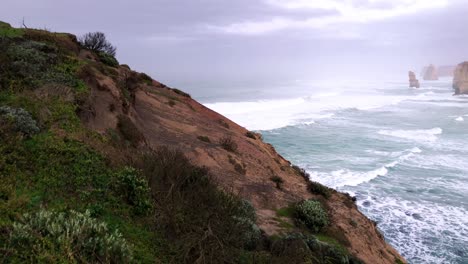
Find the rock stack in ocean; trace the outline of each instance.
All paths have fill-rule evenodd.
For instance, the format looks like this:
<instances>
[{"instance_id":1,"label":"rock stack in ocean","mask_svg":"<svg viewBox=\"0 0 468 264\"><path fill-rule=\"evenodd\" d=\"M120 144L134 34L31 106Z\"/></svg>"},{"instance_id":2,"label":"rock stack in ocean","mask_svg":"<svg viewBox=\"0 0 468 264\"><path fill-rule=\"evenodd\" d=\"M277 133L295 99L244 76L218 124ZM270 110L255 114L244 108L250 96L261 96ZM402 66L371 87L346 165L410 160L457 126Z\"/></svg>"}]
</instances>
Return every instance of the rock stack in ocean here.
<instances>
[{"instance_id":1,"label":"rock stack in ocean","mask_svg":"<svg viewBox=\"0 0 468 264\"><path fill-rule=\"evenodd\" d=\"M409 71L409 86L413 88L413 87L416 88L420 88L420 84L418 80L417 81L416 76L414 72L413 71Z\"/></svg>"},{"instance_id":2,"label":"rock stack in ocean","mask_svg":"<svg viewBox=\"0 0 468 264\"><path fill-rule=\"evenodd\" d=\"M455 91L455 94L468 94L468 61L459 64L455 70L453 82L453 87Z\"/></svg>"},{"instance_id":3,"label":"rock stack in ocean","mask_svg":"<svg viewBox=\"0 0 468 264\"><path fill-rule=\"evenodd\" d=\"M438 80L438 76L436 67L432 64L425 68L425 69L423 73L423 79L427 81L429 81Z\"/></svg>"}]
</instances>

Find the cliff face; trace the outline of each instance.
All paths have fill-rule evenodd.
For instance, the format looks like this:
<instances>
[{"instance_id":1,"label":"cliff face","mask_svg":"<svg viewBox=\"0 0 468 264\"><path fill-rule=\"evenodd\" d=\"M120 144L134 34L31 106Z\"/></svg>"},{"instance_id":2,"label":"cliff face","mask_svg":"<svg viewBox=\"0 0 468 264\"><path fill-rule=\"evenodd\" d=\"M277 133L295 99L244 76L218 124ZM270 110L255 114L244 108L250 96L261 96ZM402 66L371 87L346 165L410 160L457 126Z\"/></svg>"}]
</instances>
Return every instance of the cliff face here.
<instances>
[{"instance_id":1,"label":"cliff face","mask_svg":"<svg viewBox=\"0 0 468 264\"><path fill-rule=\"evenodd\" d=\"M468 94L468 62L463 62L456 67L454 75L453 83L453 87L455 91L455 94Z\"/></svg>"},{"instance_id":2,"label":"cliff face","mask_svg":"<svg viewBox=\"0 0 468 264\"><path fill-rule=\"evenodd\" d=\"M67 63L58 65L54 74L48 75L46 82L53 78L53 82L26 93L23 101L7 101L14 104L36 99L34 107L37 117L46 116L43 123L51 126L50 131L58 137L75 138L84 142L114 163L118 163L141 150L158 148L164 146L180 150L196 165L207 167L223 189L252 202L258 216L257 225L269 236L280 236L297 231L291 218L279 214L278 210L287 208L305 199L314 198L322 202L327 210L330 224L323 234L345 247L348 252L367 263L393 263L397 260L404 260L397 251L387 244L374 223L363 215L349 196L332 190L327 197L310 191L304 174L276 152L273 146L264 142L259 135L251 132L221 115L205 107L180 90L170 88L144 74L133 71L126 65L106 65L98 54L82 48L76 41L76 37L66 34L55 34L39 31L8 32L13 38L7 41L10 46L3 50L22 51L11 47L18 46L34 55L35 61L44 63L44 69L39 66L30 69L45 71L49 69L47 60L56 60L57 56L48 56L58 51L63 52L63 61ZM84 125L89 131L70 134L65 114L72 115L71 119ZM108 142L118 133L128 134L130 145L113 145ZM76 70L79 82L67 77L66 84L56 74L68 75ZM46 102L56 102L61 101L56 114L47 108ZM0 56L1 70L10 66L3 62L13 58ZM68 113L66 107L75 107L79 120L75 120L75 112ZM57 124L50 125L49 116L57 118ZM283 179L279 189L274 176ZM25 72L24 83L32 76L30 72ZM74 85L78 92L72 92L70 85ZM23 69L11 68L15 71ZM3 95L2 100L9 97Z\"/></svg>"},{"instance_id":3,"label":"cliff face","mask_svg":"<svg viewBox=\"0 0 468 264\"><path fill-rule=\"evenodd\" d=\"M413 88L420 88L420 84L418 80L417 81L416 76L414 72L410 71L409 70L408 76L409 74L409 86Z\"/></svg>"},{"instance_id":4,"label":"cliff face","mask_svg":"<svg viewBox=\"0 0 468 264\"><path fill-rule=\"evenodd\" d=\"M423 74L423 79L426 80L432 81L433 80L438 80L438 75L437 70L435 66L431 64L426 68Z\"/></svg>"},{"instance_id":5,"label":"cliff face","mask_svg":"<svg viewBox=\"0 0 468 264\"><path fill-rule=\"evenodd\" d=\"M226 189L235 193L252 202L257 211L259 227L269 235L285 234L292 231L290 227L285 227L283 220L278 218L277 210L291 205L304 199L315 198L322 199L307 190L307 182L292 168L290 163L277 153L271 145L263 142L257 134L256 139L246 136L247 130L221 115L207 108L190 98L179 94L156 81L133 88L132 101L128 108L115 80L98 72L88 83L94 90L87 104L92 114L84 119L88 127L102 134L111 129L116 129L119 115L126 113L142 133L148 146L155 147L166 145L182 150L195 164L208 167L216 177L217 181ZM346 245L350 252L367 263L394 263L396 258L403 259L391 246L387 244L375 225L360 212L349 196L334 191L330 198L324 201L328 207L332 223L328 232L340 238L340 242ZM217 142L229 136L239 147L235 153L227 151ZM131 74L127 68L118 67L118 79ZM284 182L280 190L271 179L274 175L281 177ZM115 105L112 113L108 111L110 105Z\"/></svg>"}]
</instances>

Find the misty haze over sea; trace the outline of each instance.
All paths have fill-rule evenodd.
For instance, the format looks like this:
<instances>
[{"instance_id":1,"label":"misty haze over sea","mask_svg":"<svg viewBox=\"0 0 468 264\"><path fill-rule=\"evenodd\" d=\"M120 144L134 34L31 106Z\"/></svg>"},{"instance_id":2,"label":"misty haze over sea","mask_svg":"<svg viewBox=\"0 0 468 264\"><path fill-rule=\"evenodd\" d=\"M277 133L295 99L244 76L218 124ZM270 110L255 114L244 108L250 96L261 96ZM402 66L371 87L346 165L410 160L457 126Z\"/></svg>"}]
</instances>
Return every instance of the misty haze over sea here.
<instances>
[{"instance_id":1,"label":"misty haze over sea","mask_svg":"<svg viewBox=\"0 0 468 264\"><path fill-rule=\"evenodd\" d=\"M229 89L217 99L212 95L200 95L208 106L249 129L260 131L266 141L273 144L278 151L293 163L304 167L311 174L311 179L355 196L360 210L377 223L388 241L412 263L468 263L468 166L466 162L468 139L468 96L452 96L451 79L447 78L439 81L423 82L420 89L408 88L407 82L350 82L346 84L296 82L296 86L249 89ZM257 96L248 98L248 94Z\"/></svg>"}]
</instances>

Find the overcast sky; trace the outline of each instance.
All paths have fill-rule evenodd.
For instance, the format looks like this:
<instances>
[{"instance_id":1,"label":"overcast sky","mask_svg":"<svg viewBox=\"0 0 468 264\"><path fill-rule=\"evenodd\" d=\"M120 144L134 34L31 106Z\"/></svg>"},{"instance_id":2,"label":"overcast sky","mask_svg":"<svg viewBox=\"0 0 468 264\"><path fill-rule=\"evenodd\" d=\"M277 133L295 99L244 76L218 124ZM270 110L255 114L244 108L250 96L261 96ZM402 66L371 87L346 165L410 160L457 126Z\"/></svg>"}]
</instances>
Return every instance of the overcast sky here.
<instances>
[{"instance_id":1,"label":"overcast sky","mask_svg":"<svg viewBox=\"0 0 468 264\"><path fill-rule=\"evenodd\" d=\"M1 0L0 19L19 27L23 18L28 26L73 33L78 35L91 31L103 31L118 48L117 55L120 62L128 64L134 69L147 72L155 78L173 86L192 89L198 85L220 86L236 82L253 85L295 80L321 80L372 79L393 77L407 79L406 72L410 69L418 71L426 64L433 63L438 65L455 64L468 59L468 0L229 0L80 0L76 1L60 0Z\"/></svg>"}]
</instances>

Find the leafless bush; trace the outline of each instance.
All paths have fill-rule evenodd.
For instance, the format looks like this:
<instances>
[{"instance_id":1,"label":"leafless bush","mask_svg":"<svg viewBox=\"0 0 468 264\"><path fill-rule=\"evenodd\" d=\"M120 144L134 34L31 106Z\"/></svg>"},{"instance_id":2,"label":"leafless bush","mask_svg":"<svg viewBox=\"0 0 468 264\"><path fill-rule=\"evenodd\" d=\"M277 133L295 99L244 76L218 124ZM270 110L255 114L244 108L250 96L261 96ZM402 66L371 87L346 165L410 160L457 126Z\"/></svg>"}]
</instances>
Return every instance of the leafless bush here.
<instances>
[{"instance_id":1,"label":"leafless bush","mask_svg":"<svg viewBox=\"0 0 468 264\"><path fill-rule=\"evenodd\" d=\"M91 32L86 34L79 39L80 44L84 47L91 50L98 52L103 52L109 55L114 56L116 55L116 47L111 44L106 38L105 34L101 32Z\"/></svg>"}]
</instances>

